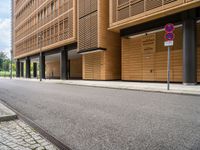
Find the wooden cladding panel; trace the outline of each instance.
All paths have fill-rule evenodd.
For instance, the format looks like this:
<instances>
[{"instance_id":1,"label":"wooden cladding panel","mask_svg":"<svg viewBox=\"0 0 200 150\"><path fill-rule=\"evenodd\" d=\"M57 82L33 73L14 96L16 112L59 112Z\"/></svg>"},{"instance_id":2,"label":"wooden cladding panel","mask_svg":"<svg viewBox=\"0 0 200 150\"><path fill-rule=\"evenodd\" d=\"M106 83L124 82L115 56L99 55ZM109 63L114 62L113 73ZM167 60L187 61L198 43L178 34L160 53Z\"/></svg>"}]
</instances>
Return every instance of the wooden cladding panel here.
<instances>
[{"instance_id":1,"label":"wooden cladding panel","mask_svg":"<svg viewBox=\"0 0 200 150\"><path fill-rule=\"evenodd\" d=\"M148 10L146 11L154 9L158 7L162 6L162 0L146 0L146 8L144 9Z\"/></svg>"},{"instance_id":2,"label":"wooden cladding panel","mask_svg":"<svg viewBox=\"0 0 200 150\"><path fill-rule=\"evenodd\" d=\"M102 66L101 68L102 60L102 54L101 52L97 52L95 53L87 54L83 56L83 79L93 80L96 79L94 80L99 80L103 79L101 77Z\"/></svg>"},{"instance_id":3,"label":"wooden cladding panel","mask_svg":"<svg viewBox=\"0 0 200 150\"><path fill-rule=\"evenodd\" d=\"M79 18L81 18L87 15L88 15L93 12L97 10L97 0L79 0Z\"/></svg>"},{"instance_id":4,"label":"wooden cladding panel","mask_svg":"<svg viewBox=\"0 0 200 150\"><path fill-rule=\"evenodd\" d=\"M98 47L106 48L107 49L103 52L103 56L102 61L104 62L102 66L102 80L110 80L121 79L121 49L120 38L119 34L109 31L107 29L109 25L109 11L108 7L109 3L108 0L99 0L99 5L98 18Z\"/></svg>"},{"instance_id":5,"label":"wooden cladding panel","mask_svg":"<svg viewBox=\"0 0 200 150\"><path fill-rule=\"evenodd\" d=\"M134 39L122 39L122 80L142 80L142 66L143 68L142 61L142 49L141 36L140 38Z\"/></svg>"},{"instance_id":6,"label":"wooden cladding panel","mask_svg":"<svg viewBox=\"0 0 200 150\"><path fill-rule=\"evenodd\" d=\"M119 10L118 13L118 20L122 20L129 17L129 7L127 7L129 6L125 7Z\"/></svg>"},{"instance_id":7,"label":"wooden cladding panel","mask_svg":"<svg viewBox=\"0 0 200 150\"><path fill-rule=\"evenodd\" d=\"M110 14L112 14L111 18L111 22L116 22L117 20L117 0L113 0L112 2L112 6L111 10L112 8L112 13Z\"/></svg>"},{"instance_id":8,"label":"wooden cladding panel","mask_svg":"<svg viewBox=\"0 0 200 150\"><path fill-rule=\"evenodd\" d=\"M79 38L79 49L82 50L96 47L98 46L97 41L97 35L98 37L97 30L98 30L97 27L97 12L95 12L91 14L80 19L79 20L79 33L80 31Z\"/></svg>"},{"instance_id":9,"label":"wooden cladding panel","mask_svg":"<svg viewBox=\"0 0 200 150\"><path fill-rule=\"evenodd\" d=\"M164 0L164 4L168 4L176 1L178 0Z\"/></svg>"},{"instance_id":10,"label":"wooden cladding panel","mask_svg":"<svg viewBox=\"0 0 200 150\"><path fill-rule=\"evenodd\" d=\"M128 18L132 16L136 16L139 15L138 17L145 12L149 11L150 12L151 12L157 9L158 12L164 5L166 10L166 6L170 8L173 6L175 6L179 5L183 3L183 0L111 0L112 4L112 15L111 13L113 23L114 23L121 20Z\"/></svg>"},{"instance_id":11,"label":"wooden cladding panel","mask_svg":"<svg viewBox=\"0 0 200 150\"><path fill-rule=\"evenodd\" d=\"M97 37L98 35L97 31L98 29L97 14L98 16L97 7L97 0L79 0L79 36L79 50L84 50L92 48L96 48L98 45Z\"/></svg>"},{"instance_id":12,"label":"wooden cladding panel","mask_svg":"<svg viewBox=\"0 0 200 150\"><path fill-rule=\"evenodd\" d=\"M128 0L118 0L118 5L122 5L130 1Z\"/></svg>"},{"instance_id":13,"label":"wooden cladding panel","mask_svg":"<svg viewBox=\"0 0 200 150\"><path fill-rule=\"evenodd\" d=\"M131 4L130 8L131 6L131 16L135 16L136 15L144 12L144 0L140 0L142 1L138 1L135 3Z\"/></svg>"},{"instance_id":14,"label":"wooden cladding panel","mask_svg":"<svg viewBox=\"0 0 200 150\"><path fill-rule=\"evenodd\" d=\"M144 36L139 37L131 39L122 39L122 80L127 80L148 81L166 81L167 79L167 49L163 44L164 39L163 41L164 32L160 32L155 34L155 47L151 46L154 43L148 43L147 47L153 47L148 50L144 51ZM171 81L176 82L182 82L182 74L183 70L182 65L182 45L181 38L182 40L181 28L175 30L176 34L175 32L177 38L175 40L175 44L171 51Z\"/></svg>"}]
</instances>

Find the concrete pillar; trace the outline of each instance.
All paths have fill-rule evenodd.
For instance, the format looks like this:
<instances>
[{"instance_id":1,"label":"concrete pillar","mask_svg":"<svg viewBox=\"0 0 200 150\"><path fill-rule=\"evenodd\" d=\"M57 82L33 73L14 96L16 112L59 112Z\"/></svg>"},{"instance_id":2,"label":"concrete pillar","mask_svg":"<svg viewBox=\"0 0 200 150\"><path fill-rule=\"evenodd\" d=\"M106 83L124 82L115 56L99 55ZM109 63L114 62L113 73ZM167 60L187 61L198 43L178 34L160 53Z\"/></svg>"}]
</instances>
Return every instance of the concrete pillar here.
<instances>
[{"instance_id":1,"label":"concrete pillar","mask_svg":"<svg viewBox=\"0 0 200 150\"><path fill-rule=\"evenodd\" d=\"M40 67L41 65L40 72L41 70L41 75L42 79L45 79L45 56L43 52L40 57L41 62Z\"/></svg>"},{"instance_id":2,"label":"concrete pillar","mask_svg":"<svg viewBox=\"0 0 200 150\"><path fill-rule=\"evenodd\" d=\"M33 77L36 78L37 76L37 63L33 63Z\"/></svg>"},{"instance_id":3,"label":"concrete pillar","mask_svg":"<svg viewBox=\"0 0 200 150\"><path fill-rule=\"evenodd\" d=\"M192 85L197 83L197 55L196 38L196 23L195 16L196 18L195 11L191 10L193 11L188 11L185 15L184 13L183 28L183 84L188 85Z\"/></svg>"},{"instance_id":4,"label":"concrete pillar","mask_svg":"<svg viewBox=\"0 0 200 150\"><path fill-rule=\"evenodd\" d=\"M20 63L19 59L17 59L16 64L16 77L19 78L20 76Z\"/></svg>"},{"instance_id":5,"label":"concrete pillar","mask_svg":"<svg viewBox=\"0 0 200 150\"><path fill-rule=\"evenodd\" d=\"M61 77L59 77L63 80L69 79L68 74L68 54L67 47L63 47L61 50L61 52L60 56L61 54L60 59L60 71Z\"/></svg>"},{"instance_id":6,"label":"concrete pillar","mask_svg":"<svg viewBox=\"0 0 200 150\"><path fill-rule=\"evenodd\" d=\"M26 59L26 78L30 78L31 77L30 72L30 58L28 56Z\"/></svg>"},{"instance_id":7,"label":"concrete pillar","mask_svg":"<svg viewBox=\"0 0 200 150\"><path fill-rule=\"evenodd\" d=\"M20 76L20 77L24 77L24 62L21 62L20 65L20 73L21 71Z\"/></svg>"}]
</instances>

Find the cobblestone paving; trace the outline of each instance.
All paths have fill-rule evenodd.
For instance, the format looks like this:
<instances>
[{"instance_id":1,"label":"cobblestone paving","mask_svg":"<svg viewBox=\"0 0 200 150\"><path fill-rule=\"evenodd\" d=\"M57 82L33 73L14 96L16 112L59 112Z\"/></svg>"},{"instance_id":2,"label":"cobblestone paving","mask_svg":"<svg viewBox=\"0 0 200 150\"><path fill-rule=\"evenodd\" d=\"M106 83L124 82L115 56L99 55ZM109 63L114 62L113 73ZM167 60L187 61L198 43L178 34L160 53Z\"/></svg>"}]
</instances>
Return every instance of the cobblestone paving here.
<instances>
[{"instance_id":1,"label":"cobblestone paving","mask_svg":"<svg viewBox=\"0 0 200 150\"><path fill-rule=\"evenodd\" d=\"M57 148L50 143L45 139L38 133L35 131L29 126L23 122L19 120L15 120L13 121L1 122L0 125L0 150L57 150Z\"/></svg>"}]
</instances>

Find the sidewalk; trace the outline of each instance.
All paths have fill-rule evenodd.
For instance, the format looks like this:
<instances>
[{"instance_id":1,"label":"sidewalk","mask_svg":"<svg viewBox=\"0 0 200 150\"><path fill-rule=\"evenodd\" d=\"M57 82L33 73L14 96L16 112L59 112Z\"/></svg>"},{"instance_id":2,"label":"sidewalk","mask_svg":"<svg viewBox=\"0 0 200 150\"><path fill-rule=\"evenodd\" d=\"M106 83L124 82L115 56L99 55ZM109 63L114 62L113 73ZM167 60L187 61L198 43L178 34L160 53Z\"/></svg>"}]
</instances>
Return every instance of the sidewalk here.
<instances>
[{"instance_id":1,"label":"sidewalk","mask_svg":"<svg viewBox=\"0 0 200 150\"><path fill-rule=\"evenodd\" d=\"M165 83L157 83L139 82L135 82L117 81L98 81L80 80L51 80L45 79L47 80L42 80L42 82L49 83L67 84L72 85L88 86L95 87L112 88L117 89L136 90L142 91L157 92L169 93L182 94L196 95L200 95L200 85L195 85L191 86L184 85L180 83L181 84L170 84L170 89L168 92L167 88L167 84ZM32 81L39 82L39 80L35 79L16 79L14 80L19 80Z\"/></svg>"},{"instance_id":2,"label":"sidewalk","mask_svg":"<svg viewBox=\"0 0 200 150\"><path fill-rule=\"evenodd\" d=\"M15 113L0 103L0 150L56 150L58 149L54 146L33 129L22 121L18 119L16 113Z\"/></svg>"}]
</instances>

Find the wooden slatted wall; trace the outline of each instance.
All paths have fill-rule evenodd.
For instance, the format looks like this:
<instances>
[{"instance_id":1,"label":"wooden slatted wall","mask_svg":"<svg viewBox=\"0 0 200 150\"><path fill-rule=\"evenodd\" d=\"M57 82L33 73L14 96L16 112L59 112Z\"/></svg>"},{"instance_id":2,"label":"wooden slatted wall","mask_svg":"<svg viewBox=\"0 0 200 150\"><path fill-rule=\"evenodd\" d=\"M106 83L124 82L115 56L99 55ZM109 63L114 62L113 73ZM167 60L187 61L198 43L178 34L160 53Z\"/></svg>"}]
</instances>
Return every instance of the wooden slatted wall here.
<instances>
[{"instance_id":1,"label":"wooden slatted wall","mask_svg":"<svg viewBox=\"0 0 200 150\"><path fill-rule=\"evenodd\" d=\"M92 48L96 48L97 46L97 26L97 0L79 0L79 43L79 50L84 50Z\"/></svg>"},{"instance_id":2,"label":"wooden slatted wall","mask_svg":"<svg viewBox=\"0 0 200 150\"><path fill-rule=\"evenodd\" d=\"M96 80L100 80L102 79L101 74L102 68L101 64L103 63L102 57L103 53L101 52L97 52L95 53L87 54L83 56L83 79L94 80L94 79Z\"/></svg>"},{"instance_id":3,"label":"wooden slatted wall","mask_svg":"<svg viewBox=\"0 0 200 150\"><path fill-rule=\"evenodd\" d=\"M138 37L131 39L122 39L122 80L126 80L149 81L166 81L167 79L167 48L163 46L163 42L164 32L159 32L159 33L148 35L148 36L152 39L145 42L150 45L146 45L147 48L144 47L144 42L145 36ZM175 40L175 44L171 52L171 80L174 82L182 82L182 29L180 28L175 31L176 36ZM154 42L151 40L155 38Z\"/></svg>"},{"instance_id":4,"label":"wooden slatted wall","mask_svg":"<svg viewBox=\"0 0 200 150\"><path fill-rule=\"evenodd\" d=\"M105 50L104 55L103 61L104 59L104 63L103 66L102 64L104 76L103 74L103 80L110 80L121 79L121 50L120 37L118 33L115 33L107 30L107 29L109 26L109 4L108 0L100 0L98 1L99 7L98 16L99 20L98 25L98 47L101 47L106 48L106 52Z\"/></svg>"},{"instance_id":5,"label":"wooden slatted wall","mask_svg":"<svg viewBox=\"0 0 200 150\"><path fill-rule=\"evenodd\" d=\"M120 47L121 47L119 34L106 30L109 26L109 1L107 0L98 0L97 2L99 10L96 12L98 20L97 24L98 30L97 28L97 33L95 33L95 25L91 31L92 31L88 38L92 38L95 40L97 39L97 45L96 47L104 48L107 50L100 52L96 52L89 54L83 55L83 79L104 80L111 80L120 79L121 75L121 62ZM86 41L85 43L89 45L87 46L91 48L95 47L95 44L88 44ZM97 38L94 38L94 35L91 34L96 34ZM93 22L92 25L94 25L95 24Z\"/></svg>"},{"instance_id":6,"label":"wooden slatted wall","mask_svg":"<svg viewBox=\"0 0 200 150\"><path fill-rule=\"evenodd\" d=\"M167 5L169 8L176 5L182 4L184 2L181 0L117 0L117 3L116 0L112 0L112 5L114 9L112 9L112 16L113 22L119 21L127 18L133 16L135 16L142 13L149 11L156 11L156 9L158 9L157 11L159 11L162 7Z\"/></svg>"}]
</instances>

